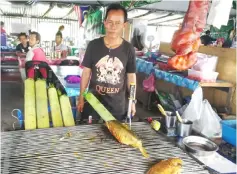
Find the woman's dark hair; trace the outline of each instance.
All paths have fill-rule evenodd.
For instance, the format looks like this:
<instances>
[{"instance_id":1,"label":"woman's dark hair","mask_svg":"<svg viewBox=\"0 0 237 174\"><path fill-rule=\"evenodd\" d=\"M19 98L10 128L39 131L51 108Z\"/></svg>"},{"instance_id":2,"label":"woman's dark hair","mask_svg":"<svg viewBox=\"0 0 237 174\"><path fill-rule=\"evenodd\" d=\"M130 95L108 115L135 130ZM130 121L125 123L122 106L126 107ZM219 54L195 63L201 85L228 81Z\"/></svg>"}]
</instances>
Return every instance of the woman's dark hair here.
<instances>
[{"instance_id":1,"label":"woman's dark hair","mask_svg":"<svg viewBox=\"0 0 237 174\"><path fill-rule=\"evenodd\" d=\"M60 31L61 30L65 28L64 25L61 25L58 30Z\"/></svg>"},{"instance_id":2,"label":"woman's dark hair","mask_svg":"<svg viewBox=\"0 0 237 174\"><path fill-rule=\"evenodd\" d=\"M29 34L34 35L36 36L36 40L38 40L40 44L41 38L41 37L39 33L37 32L32 32Z\"/></svg>"},{"instance_id":3,"label":"woman's dark hair","mask_svg":"<svg viewBox=\"0 0 237 174\"><path fill-rule=\"evenodd\" d=\"M127 18L128 14L127 16L127 11L122 5L115 3L110 5L109 5L106 11L105 20L107 19L108 15L108 13L112 10L122 10L124 13L124 22L127 22Z\"/></svg>"},{"instance_id":4,"label":"woman's dark hair","mask_svg":"<svg viewBox=\"0 0 237 174\"><path fill-rule=\"evenodd\" d=\"M57 32L56 35L56 36L60 36L62 39L62 33L61 32Z\"/></svg>"},{"instance_id":5,"label":"woman's dark hair","mask_svg":"<svg viewBox=\"0 0 237 174\"><path fill-rule=\"evenodd\" d=\"M20 33L18 36L18 38L19 40L21 36L25 36L27 39L27 37L26 33L22 33L24 32Z\"/></svg>"}]
</instances>

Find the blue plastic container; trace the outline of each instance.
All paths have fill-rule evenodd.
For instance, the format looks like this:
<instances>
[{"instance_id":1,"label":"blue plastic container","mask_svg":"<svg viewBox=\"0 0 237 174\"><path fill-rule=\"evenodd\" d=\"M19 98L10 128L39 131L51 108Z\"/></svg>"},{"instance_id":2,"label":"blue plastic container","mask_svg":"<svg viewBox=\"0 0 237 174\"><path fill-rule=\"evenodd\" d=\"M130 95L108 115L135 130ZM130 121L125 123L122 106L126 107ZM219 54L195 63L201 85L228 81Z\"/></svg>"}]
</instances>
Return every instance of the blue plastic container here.
<instances>
[{"instance_id":1,"label":"blue plastic container","mask_svg":"<svg viewBox=\"0 0 237 174\"><path fill-rule=\"evenodd\" d=\"M23 126L23 121L24 121L22 112L20 111L22 110L17 110L17 117L19 121L20 127L21 129Z\"/></svg>"},{"instance_id":2,"label":"blue plastic container","mask_svg":"<svg viewBox=\"0 0 237 174\"><path fill-rule=\"evenodd\" d=\"M222 139L227 142L235 146L236 146L236 120L223 120L222 122L221 120L222 128Z\"/></svg>"}]
</instances>

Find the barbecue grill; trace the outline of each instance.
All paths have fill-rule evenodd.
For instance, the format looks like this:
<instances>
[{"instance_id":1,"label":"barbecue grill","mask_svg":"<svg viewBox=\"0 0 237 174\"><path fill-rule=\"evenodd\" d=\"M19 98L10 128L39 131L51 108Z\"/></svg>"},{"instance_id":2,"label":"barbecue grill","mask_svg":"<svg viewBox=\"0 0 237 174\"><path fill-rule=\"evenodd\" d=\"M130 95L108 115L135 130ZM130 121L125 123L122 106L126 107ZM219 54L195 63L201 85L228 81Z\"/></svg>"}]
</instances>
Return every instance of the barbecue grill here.
<instances>
[{"instance_id":1,"label":"barbecue grill","mask_svg":"<svg viewBox=\"0 0 237 174\"><path fill-rule=\"evenodd\" d=\"M151 129L149 124L142 122L133 123L133 130L143 141L144 146L151 157L147 160L141 155L140 151L129 146L123 145L117 142L108 131L104 125L83 125L72 127L67 127L43 129L28 131L20 130L22 131L2 132L1 135L1 144L2 148L1 153L1 173L6 174L10 173L19 174L48 174L52 173L57 174L96 174L100 173L117 174L144 174L152 165L161 160L173 157L180 157L183 161L182 174L204 174L209 173L206 169L179 148L175 146L172 142L167 141L166 137L157 133Z\"/></svg>"}]
</instances>

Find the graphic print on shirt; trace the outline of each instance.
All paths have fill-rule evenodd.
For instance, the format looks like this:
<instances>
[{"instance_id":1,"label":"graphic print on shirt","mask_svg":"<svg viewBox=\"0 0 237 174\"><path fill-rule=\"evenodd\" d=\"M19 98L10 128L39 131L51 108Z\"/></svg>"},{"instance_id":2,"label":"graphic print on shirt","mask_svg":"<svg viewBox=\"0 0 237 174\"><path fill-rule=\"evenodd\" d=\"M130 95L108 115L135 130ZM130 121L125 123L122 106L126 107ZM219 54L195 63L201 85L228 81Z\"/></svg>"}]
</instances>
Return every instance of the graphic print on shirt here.
<instances>
[{"instance_id":1,"label":"graphic print on shirt","mask_svg":"<svg viewBox=\"0 0 237 174\"><path fill-rule=\"evenodd\" d=\"M115 85L120 83L121 77L120 78L121 73L124 68L122 62L116 57L112 58L107 55L99 60L95 66L96 66L97 70L97 80L98 82L110 84Z\"/></svg>"}]
</instances>

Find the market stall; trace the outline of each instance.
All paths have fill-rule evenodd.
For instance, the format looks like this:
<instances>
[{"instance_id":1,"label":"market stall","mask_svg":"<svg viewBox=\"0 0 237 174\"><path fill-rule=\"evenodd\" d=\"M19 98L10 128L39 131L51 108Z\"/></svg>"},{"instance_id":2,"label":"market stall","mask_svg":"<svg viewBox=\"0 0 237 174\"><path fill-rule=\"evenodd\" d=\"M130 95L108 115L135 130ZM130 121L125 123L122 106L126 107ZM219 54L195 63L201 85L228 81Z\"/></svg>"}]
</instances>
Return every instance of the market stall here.
<instances>
[{"instance_id":1,"label":"market stall","mask_svg":"<svg viewBox=\"0 0 237 174\"><path fill-rule=\"evenodd\" d=\"M141 173L154 174L162 172L171 173L198 174L211 173L234 173L236 166L236 120L224 120L235 113L232 96L236 86L236 81L231 78L225 78L225 73L231 76L231 72L222 72L219 64L224 61L220 55L203 51L199 51L201 31L205 28L205 21L208 10L208 1L190 1L191 7L188 8L188 2L178 6L179 13L174 13L173 9L160 10L167 6L167 1L132 1L120 2L129 12L129 24L121 35L129 41L134 33L134 43L141 38L135 28L140 26L141 31L150 32L147 26L178 21L175 26L178 31L172 29L174 36L171 44L165 44L153 37L151 33L146 34L144 49L140 46L136 53L136 68L137 72L136 97L138 101L143 107L143 113L147 114L139 118L139 122L132 122L129 115L130 122L120 123L90 91L86 91L83 95L85 99L95 110L100 116L103 124L94 124L90 115L85 123L80 118L77 108L77 98L80 94L80 83L83 67L78 64L73 65L73 61L81 62L89 40L104 34L103 19L105 9L110 2L90 2L88 16L85 17L81 5L85 3L59 1L55 3L42 3L40 9L36 7L41 3L33 0L28 2L26 9L32 8L40 10L44 7L48 7L48 11L44 11L31 18L48 18L49 21L55 19L62 22L53 15L60 10L67 13L58 17L67 20L66 23L71 25L71 37L76 38L75 32L84 30L84 36L79 36L81 43L72 46L72 52L79 55L61 58L56 52L45 51L47 56L47 62L31 61L25 62L25 58L9 53L2 53L1 62L17 62L15 66L19 69L24 83L24 110L12 108L12 117L16 120L12 125L16 131L2 132L1 150L2 173L120 173ZM205 100L204 88L216 89L226 94L221 97L225 102L219 107L214 101ZM45 40L43 50L50 50L51 41ZM135 95L135 90L130 89L130 102ZM195 2L199 3L200 12L192 6ZM178 28L180 20L185 24L183 28ZM17 8L22 6L23 1L15 4ZM200 18L198 25L194 25L196 18ZM33 78L29 78L28 72L33 72ZM153 17L144 22L147 15ZM67 39L67 42L77 42L72 39ZM189 32L196 26L194 34ZM146 110L154 110L153 115ZM179 9L184 4L185 10ZM43 29L36 24L38 30ZM136 9L141 12L136 15ZM137 21L132 18L142 18ZM9 17L5 15L5 21ZM168 7L172 6L170 1ZM137 44L141 44L140 40Z\"/></svg>"}]
</instances>

